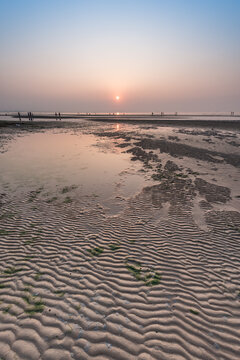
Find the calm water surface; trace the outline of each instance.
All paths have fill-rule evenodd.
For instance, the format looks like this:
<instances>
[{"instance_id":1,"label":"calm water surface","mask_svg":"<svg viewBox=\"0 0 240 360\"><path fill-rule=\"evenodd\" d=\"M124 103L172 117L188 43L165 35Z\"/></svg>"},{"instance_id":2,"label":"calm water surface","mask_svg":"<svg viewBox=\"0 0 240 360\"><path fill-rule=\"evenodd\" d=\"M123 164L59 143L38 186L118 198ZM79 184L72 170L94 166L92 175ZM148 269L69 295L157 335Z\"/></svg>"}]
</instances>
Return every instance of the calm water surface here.
<instances>
[{"instance_id":1,"label":"calm water surface","mask_svg":"<svg viewBox=\"0 0 240 360\"><path fill-rule=\"evenodd\" d=\"M140 169L140 164L131 162L129 154L123 153L107 139L101 140L94 136L80 133L75 134L70 131L66 132L46 131L46 132L28 134L18 137L9 143L7 151L0 156L0 166L1 170L0 179L1 186L7 188L13 192L19 191L28 193L42 187L54 196L63 188L67 186L75 186L74 192L74 196L83 196L87 195L96 197L106 205L112 206L113 199L123 200L141 190L142 186L147 184L146 179L142 173L138 172Z\"/></svg>"}]
</instances>

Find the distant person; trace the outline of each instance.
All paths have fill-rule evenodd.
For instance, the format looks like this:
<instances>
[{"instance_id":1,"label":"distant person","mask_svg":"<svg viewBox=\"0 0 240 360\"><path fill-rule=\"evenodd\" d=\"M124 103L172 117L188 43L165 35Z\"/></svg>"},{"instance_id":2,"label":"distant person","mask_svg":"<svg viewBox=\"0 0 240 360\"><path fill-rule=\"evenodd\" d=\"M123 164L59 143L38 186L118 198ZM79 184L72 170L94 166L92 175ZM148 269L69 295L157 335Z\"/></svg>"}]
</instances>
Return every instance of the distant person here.
<instances>
[{"instance_id":1,"label":"distant person","mask_svg":"<svg viewBox=\"0 0 240 360\"><path fill-rule=\"evenodd\" d=\"M153 111L152 113L152 117L154 115Z\"/></svg>"},{"instance_id":2,"label":"distant person","mask_svg":"<svg viewBox=\"0 0 240 360\"><path fill-rule=\"evenodd\" d=\"M60 111L58 115L59 115L59 120L61 120L61 116Z\"/></svg>"},{"instance_id":3,"label":"distant person","mask_svg":"<svg viewBox=\"0 0 240 360\"><path fill-rule=\"evenodd\" d=\"M55 112L55 116L56 120L58 120L58 116L57 112Z\"/></svg>"},{"instance_id":4,"label":"distant person","mask_svg":"<svg viewBox=\"0 0 240 360\"><path fill-rule=\"evenodd\" d=\"M29 122L31 120L30 113L29 111L28 114Z\"/></svg>"},{"instance_id":5,"label":"distant person","mask_svg":"<svg viewBox=\"0 0 240 360\"><path fill-rule=\"evenodd\" d=\"M18 113L18 117L20 122L21 122L21 116L19 111Z\"/></svg>"},{"instance_id":6,"label":"distant person","mask_svg":"<svg viewBox=\"0 0 240 360\"><path fill-rule=\"evenodd\" d=\"M30 112L31 117L31 121L33 121L33 116L34 118L33 113Z\"/></svg>"}]
</instances>

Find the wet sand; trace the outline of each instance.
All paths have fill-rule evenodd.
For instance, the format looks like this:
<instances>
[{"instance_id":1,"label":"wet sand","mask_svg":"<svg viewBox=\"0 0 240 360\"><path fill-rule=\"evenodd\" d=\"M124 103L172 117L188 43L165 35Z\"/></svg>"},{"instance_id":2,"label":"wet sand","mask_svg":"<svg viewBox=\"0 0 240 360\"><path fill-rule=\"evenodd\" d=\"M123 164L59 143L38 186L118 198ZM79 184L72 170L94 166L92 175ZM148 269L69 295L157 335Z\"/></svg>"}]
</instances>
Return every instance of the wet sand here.
<instances>
[{"instance_id":1,"label":"wet sand","mask_svg":"<svg viewBox=\"0 0 240 360\"><path fill-rule=\"evenodd\" d=\"M48 122L48 126L62 126L57 124L63 121L77 121L86 120L110 123L111 122L140 125L138 124L151 124L161 126L173 126L198 127L202 128L204 127L208 127L227 129L240 129L240 115L229 116L223 115L193 115L152 115L133 115L129 114L123 115L112 114L105 115L97 114L93 115L77 114L61 114L61 120L56 120L54 114L34 114L34 121L29 121L27 115L21 115L22 119L21 124L31 127L46 126L46 121ZM0 127L8 126L12 124L18 125L20 123L16 114L12 116L7 116L4 120L0 118Z\"/></svg>"},{"instance_id":2,"label":"wet sand","mask_svg":"<svg viewBox=\"0 0 240 360\"><path fill-rule=\"evenodd\" d=\"M208 127L162 126L146 123L137 125L95 122L90 119L77 122L36 121L18 126L6 122L0 131L0 358L8 360L17 359L162 359L205 359L237 360L240 352L240 193L239 189L240 143L239 128Z\"/></svg>"}]
</instances>

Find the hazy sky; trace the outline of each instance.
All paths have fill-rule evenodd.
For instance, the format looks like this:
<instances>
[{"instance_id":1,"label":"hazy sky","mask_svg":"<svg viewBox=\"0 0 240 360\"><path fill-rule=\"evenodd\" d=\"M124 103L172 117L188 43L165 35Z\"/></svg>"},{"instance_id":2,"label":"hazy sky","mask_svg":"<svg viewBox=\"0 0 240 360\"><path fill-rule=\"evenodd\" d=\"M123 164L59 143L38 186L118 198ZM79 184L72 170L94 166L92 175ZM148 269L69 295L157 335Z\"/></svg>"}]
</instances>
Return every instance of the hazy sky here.
<instances>
[{"instance_id":1,"label":"hazy sky","mask_svg":"<svg viewBox=\"0 0 240 360\"><path fill-rule=\"evenodd\" d=\"M71 0L0 0L0 110L105 112L116 111L131 112L166 111L240 111L240 0ZM121 96L119 102L114 99L117 95Z\"/></svg>"}]
</instances>

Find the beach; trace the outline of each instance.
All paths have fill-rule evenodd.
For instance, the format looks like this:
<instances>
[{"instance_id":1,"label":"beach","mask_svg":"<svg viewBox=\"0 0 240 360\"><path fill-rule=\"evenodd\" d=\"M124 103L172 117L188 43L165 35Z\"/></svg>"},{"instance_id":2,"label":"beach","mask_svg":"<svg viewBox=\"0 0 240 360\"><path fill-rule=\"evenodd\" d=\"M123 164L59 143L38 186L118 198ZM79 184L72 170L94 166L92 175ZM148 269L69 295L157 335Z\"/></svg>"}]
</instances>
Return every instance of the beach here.
<instances>
[{"instance_id":1,"label":"beach","mask_svg":"<svg viewBox=\"0 0 240 360\"><path fill-rule=\"evenodd\" d=\"M68 359L165 360L238 360L240 352L240 185L240 129L238 120L183 120L176 121L168 119L156 121L150 119L102 118L82 116L60 120L38 118L31 122L24 119L21 123L15 119L0 121L0 358L6 360Z\"/></svg>"}]
</instances>

